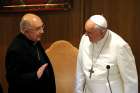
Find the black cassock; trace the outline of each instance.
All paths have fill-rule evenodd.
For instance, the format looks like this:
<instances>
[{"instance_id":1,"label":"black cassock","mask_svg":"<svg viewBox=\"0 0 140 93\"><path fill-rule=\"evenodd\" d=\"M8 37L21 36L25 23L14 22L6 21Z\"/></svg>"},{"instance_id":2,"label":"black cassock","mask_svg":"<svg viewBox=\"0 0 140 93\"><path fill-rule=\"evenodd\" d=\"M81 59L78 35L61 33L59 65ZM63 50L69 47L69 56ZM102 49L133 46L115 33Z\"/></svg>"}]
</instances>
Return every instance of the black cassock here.
<instances>
[{"instance_id":1,"label":"black cassock","mask_svg":"<svg viewBox=\"0 0 140 93\"><path fill-rule=\"evenodd\" d=\"M55 80L53 69L49 59L39 41L35 45L33 41L31 41L24 36L23 34L20 34L16 36L16 37L10 45L7 51L6 58L5 57L6 63L6 77L9 85L8 92L9 93L56 93ZM37 77L36 73L39 67L45 63L48 63L47 71L46 69L44 73L43 72L43 76L39 79ZM37 54L36 47L39 49L41 60L38 59Z\"/></svg>"}]
</instances>

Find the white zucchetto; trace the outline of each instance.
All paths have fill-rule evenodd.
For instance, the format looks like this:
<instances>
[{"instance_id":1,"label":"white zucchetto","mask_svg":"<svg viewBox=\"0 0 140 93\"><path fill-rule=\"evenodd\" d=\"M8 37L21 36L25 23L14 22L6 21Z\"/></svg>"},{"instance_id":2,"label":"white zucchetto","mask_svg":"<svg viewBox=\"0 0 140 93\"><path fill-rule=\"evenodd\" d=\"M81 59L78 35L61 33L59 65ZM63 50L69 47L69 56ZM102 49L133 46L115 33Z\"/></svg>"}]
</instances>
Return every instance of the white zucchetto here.
<instances>
[{"instance_id":1,"label":"white zucchetto","mask_svg":"<svg viewBox=\"0 0 140 93\"><path fill-rule=\"evenodd\" d=\"M101 15L94 15L89 18L89 19L95 23L96 24L104 28L107 28L107 22L105 18L106 17L104 17Z\"/></svg>"}]
</instances>

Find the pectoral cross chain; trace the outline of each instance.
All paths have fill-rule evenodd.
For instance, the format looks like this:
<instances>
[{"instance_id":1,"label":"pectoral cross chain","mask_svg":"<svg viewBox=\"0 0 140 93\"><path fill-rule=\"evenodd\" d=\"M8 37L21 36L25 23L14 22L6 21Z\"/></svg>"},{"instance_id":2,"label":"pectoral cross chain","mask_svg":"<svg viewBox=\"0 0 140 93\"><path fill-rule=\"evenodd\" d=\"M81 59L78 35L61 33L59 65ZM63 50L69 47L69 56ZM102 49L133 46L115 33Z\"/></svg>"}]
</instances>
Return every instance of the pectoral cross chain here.
<instances>
[{"instance_id":1,"label":"pectoral cross chain","mask_svg":"<svg viewBox=\"0 0 140 93\"><path fill-rule=\"evenodd\" d=\"M92 74L93 72L94 74L93 65L89 71L90 73L89 78L91 78Z\"/></svg>"},{"instance_id":2,"label":"pectoral cross chain","mask_svg":"<svg viewBox=\"0 0 140 93\"><path fill-rule=\"evenodd\" d=\"M40 62L40 57L39 50L37 47L37 57Z\"/></svg>"}]
</instances>

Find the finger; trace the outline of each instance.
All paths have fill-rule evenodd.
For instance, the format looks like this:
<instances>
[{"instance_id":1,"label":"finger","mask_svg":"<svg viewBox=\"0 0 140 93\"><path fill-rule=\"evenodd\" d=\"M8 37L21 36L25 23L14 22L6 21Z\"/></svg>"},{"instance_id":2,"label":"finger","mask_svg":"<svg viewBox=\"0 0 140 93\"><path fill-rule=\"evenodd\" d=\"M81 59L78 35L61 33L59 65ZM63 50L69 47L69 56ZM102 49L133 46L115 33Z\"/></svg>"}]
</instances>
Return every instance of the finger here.
<instances>
[{"instance_id":1,"label":"finger","mask_svg":"<svg viewBox=\"0 0 140 93\"><path fill-rule=\"evenodd\" d=\"M48 63L45 64L41 66L41 67L43 71L47 68L48 64Z\"/></svg>"},{"instance_id":2,"label":"finger","mask_svg":"<svg viewBox=\"0 0 140 93\"><path fill-rule=\"evenodd\" d=\"M44 68L46 68L48 65L48 63L46 63L41 66Z\"/></svg>"}]
</instances>

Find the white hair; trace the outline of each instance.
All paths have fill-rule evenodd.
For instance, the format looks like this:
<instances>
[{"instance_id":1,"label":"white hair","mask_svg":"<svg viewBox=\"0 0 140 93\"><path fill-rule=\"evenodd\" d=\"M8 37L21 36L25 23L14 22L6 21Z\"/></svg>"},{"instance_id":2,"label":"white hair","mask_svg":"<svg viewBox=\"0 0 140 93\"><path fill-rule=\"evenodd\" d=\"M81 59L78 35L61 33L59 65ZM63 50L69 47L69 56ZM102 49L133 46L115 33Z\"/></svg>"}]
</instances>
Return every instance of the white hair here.
<instances>
[{"instance_id":1,"label":"white hair","mask_svg":"<svg viewBox=\"0 0 140 93\"><path fill-rule=\"evenodd\" d=\"M24 32L24 31L30 28L31 26L30 22L26 20L21 20L20 25L20 30L23 34Z\"/></svg>"}]
</instances>

